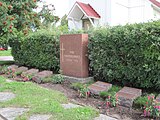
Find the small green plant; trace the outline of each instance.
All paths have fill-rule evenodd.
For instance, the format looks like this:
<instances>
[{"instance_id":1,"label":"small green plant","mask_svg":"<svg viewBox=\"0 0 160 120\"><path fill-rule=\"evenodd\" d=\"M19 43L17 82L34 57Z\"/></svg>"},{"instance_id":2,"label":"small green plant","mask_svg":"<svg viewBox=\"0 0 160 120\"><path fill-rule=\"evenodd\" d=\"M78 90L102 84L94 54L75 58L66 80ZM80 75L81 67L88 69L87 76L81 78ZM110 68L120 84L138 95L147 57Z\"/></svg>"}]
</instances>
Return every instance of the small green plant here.
<instances>
[{"instance_id":1,"label":"small green plant","mask_svg":"<svg viewBox=\"0 0 160 120\"><path fill-rule=\"evenodd\" d=\"M23 73L19 71L20 72L15 72L15 76L21 75Z\"/></svg>"},{"instance_id":2,"label":"small green plant","mask_svg":"<svg viewBox=\"0 0 160 120\"><path fill-rule=\"evenodd\" d=\"M55 75L51 78L53 78L53 83L59 84L63 83L65 79L64 78L61 74L56 74L58 75Z\"/></svg>"},{"instance_id":3,"label":"small green plant","mask_svg":"<svg viewBox=\"0 0 160 120\"><path fill-rule=\"evenodd\" d=\"M146 95L145 96L141 96L134 100L134 105L132 105L136 108L142 108L147 104L145 103L149 100L148 99Z\"/></svg>"},{"instance_id":4,"label":"small green plant","mask_svg":"<svg viewBox=\"0 0 160 120\"><path fill-rule=\"evenodd\" d=\"M87 85L84 84L82 88L78 90L79 96L80 97L86 98L86 99L90 96L90 92Z\"/></svg>"},{"instance_id":5,"label":"small green plant","mask_svg":"<svg viewBox=\"0 0 160 120\"><path fill-rule=\"evenodd\" d=\"M107 108L112 107L116 107L118 104L118 94L117 96L116 92L113 94L109 94L107 98L106 99L106 106Z\"/></svg>"},{"instance_id":6,"label":"small green plant","mask_svg":"<svg viewBox=\"0 0 160 120\"><path fill-rule=\"evenodd\" d=\"M9 78L15 78L16 77L15 70L14 68L9 68L8 66L6 73L4 74L8 75Z\"/></svg>"},{"instance_id":7,"label":"small green plant","mask_svg":"<svg viewBox=\"0 0 160 120\"><path fill-rule=\"evenodd\" d=\"M41 81L46 82L50 82L55 84L59 84L63 83L65 79L64 78L61 74L57 74L55 75L54 75L50 77L46 78Z\"/></svg>"},{"instance_id":8,"label":"small green plant","mask_svg":"<svg viewBox=\"0 0 160 120\"><path fill-rule=\"evenodd\" d=\"M2 66L0 66L0 74L5 74L6 73L8 69L6 68L9 66L4 65Z\"/></svg>"},{"instance_id":9,"label":"small green plant","mask_svg":"<svg viewBox=\"0 0 160 120\"><path fill-rule=\"evenodd\" d=\"M100 97L104 99L105 100L108 96L112 96L116 94L114 93L117 93L121 88L121 87L113 85L112 88L107 91L101 92L100 93Z\"/></svg>"},{"instance_id":10,"label":"small green plant","mask_svg":"<svg viewBox=\"0 0 160 120\"><path fill-rule=\"evenodd\" d=\"M154 117L155 118L160 117L160 104L159 106L156 100L155 101L155 96L148 96L148 101L146 102L146 106L144 108L144 114L145 118L146 116L150 117Z\"/></svg>"},{"instance_id":11,"label":"small green plant","mask_svg":"<svg viewBox=\"0 0 160 120\"><path fill-rule=\"evenodd\" d=\"M32 79L33 75L27 75L21 74L21 76L24 82L25 81L30 81Z\"/></svg>"},{"instance_id":12,"label":"small green plant","mask_svg":"<svg viewBox=\"0 0 160 120\"><path fill-rule=\"evenodd\" d=\"M101 92L100 93L100 97L104 99L106 102L106 106L107 108L112 107L116 107L118 104L118 97L116 93L121 89L121 87L113 85L112 88L107 91Z\"/></svg>"},{"instance_id":13,"label":"small green plant","mask_svg":"<svg viewBox=\"0 0 160 120\"><path fill-rule=\"evenodd\" d=\"M77 83L72 83L71 86L71 88L78 91L79 90L83 88L83 84L81 83L75 82Z\"/></svg>"},{"instance_id":14,"label":"small green plant","mask_svg":"<svg viewBox=\"0 0 160 120\"><path fill-rule=\"evenodd\" d=\"M79 95L79 97L83 97L88 98L90 96L90 92L88 88L88 86L89 84L76 83L72 83L71 85L71 89L72 88L78 91Z\"/></svg>"}]
</instances>

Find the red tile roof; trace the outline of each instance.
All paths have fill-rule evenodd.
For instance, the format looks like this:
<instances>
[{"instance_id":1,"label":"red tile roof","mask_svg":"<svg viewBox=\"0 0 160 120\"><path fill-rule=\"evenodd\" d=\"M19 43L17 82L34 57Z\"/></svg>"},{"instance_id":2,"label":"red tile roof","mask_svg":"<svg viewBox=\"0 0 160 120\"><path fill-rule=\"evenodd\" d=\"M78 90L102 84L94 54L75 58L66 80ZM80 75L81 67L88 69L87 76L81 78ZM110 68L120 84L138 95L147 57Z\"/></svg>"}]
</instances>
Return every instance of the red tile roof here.
<instances>
[{"instance_id":1,"label":"red tile roof","mask_svg":"<svg viewBox=\"0 0 160 120\"><path fill-rule=\"evenodd\" d=\"M93 8L90 4L80 3L82 2L76 2L88 16L98 18L102 17L93 9Z\"/></svg>"},{"instance_id":2,"label":"red tile roof","mask_svg":"<svg viewBox=\"0 0 160 120\"><path fill-rule=\"evenodd\" d=\"M159 7L160 7L160 2L159 2L156 0L148 0L151 2L155 5Z\"/></svg>"}]
</instances>

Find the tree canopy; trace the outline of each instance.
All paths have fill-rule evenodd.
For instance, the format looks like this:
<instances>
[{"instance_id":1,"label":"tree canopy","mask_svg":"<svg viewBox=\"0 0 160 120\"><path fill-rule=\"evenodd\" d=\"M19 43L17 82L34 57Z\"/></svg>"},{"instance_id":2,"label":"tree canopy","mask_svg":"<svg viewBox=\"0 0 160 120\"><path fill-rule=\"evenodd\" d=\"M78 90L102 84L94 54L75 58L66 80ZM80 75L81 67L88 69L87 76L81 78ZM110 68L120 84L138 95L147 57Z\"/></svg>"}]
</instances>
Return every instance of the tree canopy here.
<instances>
[{"instance_id":1,"label":"tree canopy","mask_svg":"<svg viewBox=\"0 0 160 120\"><path fill-rule=\"evenodd\" d=\"M42 25L41 20L43 17L43 21L51 22L58 21L58 17L54 17L52 13L51 15L51 10L49 10L47 5L43 5L43 7L39 13L35 12L35 10L33 10L38 8L38 2L42 2L39 0L1 0L0 3L0 44L4 44L7 43L7 40L18 32L22 32L25 35L34 28L37 28Z\"/></svg>"}]
</instances>

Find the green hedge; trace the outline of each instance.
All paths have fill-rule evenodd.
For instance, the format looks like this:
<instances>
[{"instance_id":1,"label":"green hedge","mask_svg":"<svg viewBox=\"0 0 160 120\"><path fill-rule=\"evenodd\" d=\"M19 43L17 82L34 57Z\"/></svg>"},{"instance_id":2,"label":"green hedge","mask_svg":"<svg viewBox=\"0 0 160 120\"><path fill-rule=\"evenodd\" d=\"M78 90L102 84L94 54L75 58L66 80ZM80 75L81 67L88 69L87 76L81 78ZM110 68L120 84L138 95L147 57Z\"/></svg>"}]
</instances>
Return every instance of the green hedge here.
<instances>
[{"instance_id":1,"label":"green hedge","mask_svg":"<svg viewBox=\"0 0 160 120\"><path fill-rule=\"evenodd\" d=\"M122 26L118 26L110 28L100 28L96 30L92 33L90 34L89 51L90 66L92 69L93 74L96 79L100 80L104 80L108 82L118 82L124 85L125 85L144 88L155 88L160 90L160 21L156 21L148 23Z\"/></svg>"},{"instance_id":2,"label":"green hedge","mask_svg":"<svg viewBox=\"0 0 160 120\"><path fill-rule=\"evenodd\" d=\"M21 39L17 38L13 38L10 42L10 43L12 47L12 54L16 62L21 65L25 65L31 67L33 67L41 69L47 69L55 71L53 72L58 72L59 70L60 55L59 46L59 36L60 36L59 32L53 32L45 30L40 30L40 31L30 34L22 40L22 37Z\"/></svg>"}]
</instances>

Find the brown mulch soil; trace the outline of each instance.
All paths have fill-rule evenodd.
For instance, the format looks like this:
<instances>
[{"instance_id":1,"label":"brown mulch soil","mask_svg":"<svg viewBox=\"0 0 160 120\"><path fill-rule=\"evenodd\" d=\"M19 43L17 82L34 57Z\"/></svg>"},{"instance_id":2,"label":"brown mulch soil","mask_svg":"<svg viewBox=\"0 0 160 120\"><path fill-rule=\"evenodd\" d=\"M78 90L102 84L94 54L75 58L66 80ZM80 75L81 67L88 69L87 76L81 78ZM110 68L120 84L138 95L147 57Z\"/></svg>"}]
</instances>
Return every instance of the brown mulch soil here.
<instances>
[{"instance_id":1,"label":"brown mulch soil","mask_svg":"<svg viewBox=\"0 0 160 120\"><path fill-rule=\"evenodd\" d=\"M59 91L63 93L65 93L63 94L69 98L67 99L71 102L75 102L74 103L86 106L91 106L97 109L98 109L101 114L105 114L112 117L117 118L119 120L152 120L148 118L144 118L142 115L142 111L133 109L131 109L119 106L115 108L113 108L107 109L105 105L105 102L101 99L98 97L90 97L86 99L87 98L80 98L78 92L75 90L71 88L70 87L70 83L56 84L47 83L43 84L40 84L40 86L50 89Z\"/></svg>"}]
</instances>

